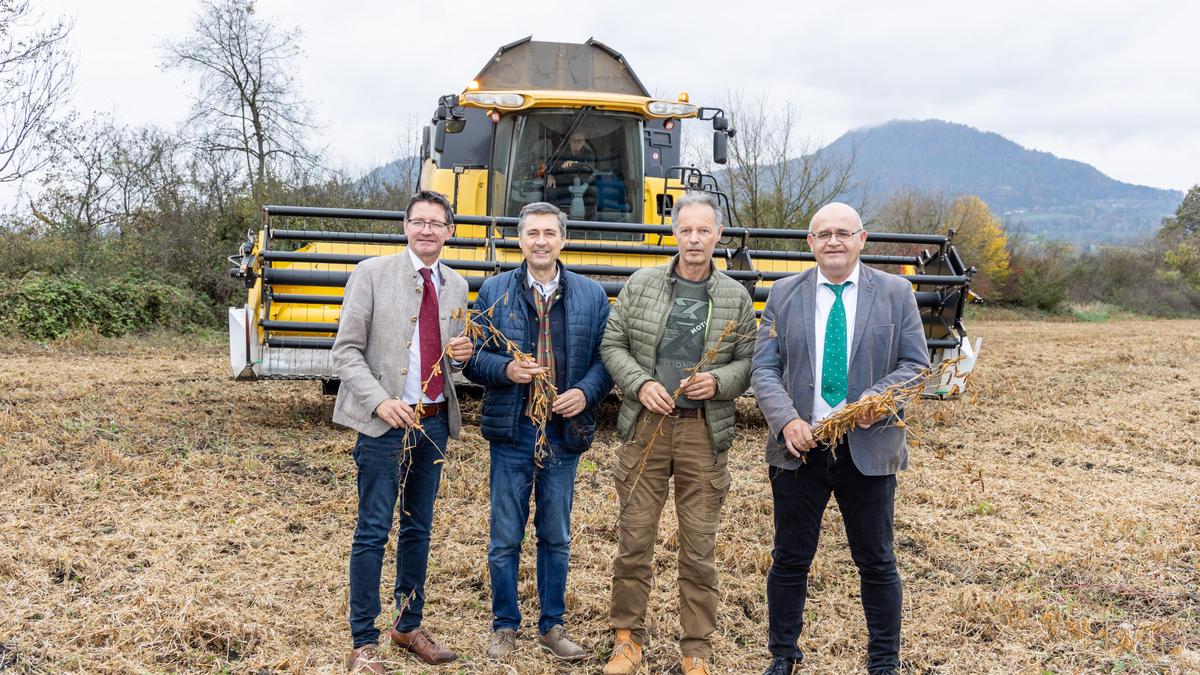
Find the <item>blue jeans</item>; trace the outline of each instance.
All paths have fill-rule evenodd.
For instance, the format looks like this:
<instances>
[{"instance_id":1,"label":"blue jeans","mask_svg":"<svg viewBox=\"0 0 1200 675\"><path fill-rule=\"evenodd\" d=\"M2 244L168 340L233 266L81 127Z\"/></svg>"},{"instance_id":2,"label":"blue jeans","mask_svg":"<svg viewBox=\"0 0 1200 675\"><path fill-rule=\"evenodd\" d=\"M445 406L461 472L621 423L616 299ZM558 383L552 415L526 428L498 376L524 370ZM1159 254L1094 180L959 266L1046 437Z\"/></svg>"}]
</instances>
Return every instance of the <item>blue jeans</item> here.
<instances>
[{"instance_id":1,"label":"blue jeans","mask_svg":"<svg viewBox=\"0 0 1200 675\"><path fill-rule=\"evenodd\" d=\"M555 625L563 623L570 547L570 519L579 454L561 451L561 439L550 433L550 456L543 458L541 469L536 468L534 458L535 429L527 419L523 419L519 428L517 445L492 443L490 450L491 465L489 482L491 507L488 558L492 592L493 630L504 628L519 629L521 621L517 588L520 551L529 515L531 492L535 503L534 524L537 540L536 580L541 613L538 623L539 632L543 634Z\"/></svg>"},{"instance_id":2,"label":"blue jeans","mask_svg":"<svg viewBox=\"0 0 1200 675\"><path fill-rule=\"evenodd\" d=\"M446 414L442 414L422 419L423 433L394 429L377 438L360 434L353 453L358 469L358 519L351 550L349 567L350 587L349 616L354 648L378 642L380 633L374 624L381 610L379 589L385 547L388 541L398 498L401 502L394 599L401 614L394 628L406 633L421 625L433 508L439 485L448 429Z\"/></svg>"}]
</instances>

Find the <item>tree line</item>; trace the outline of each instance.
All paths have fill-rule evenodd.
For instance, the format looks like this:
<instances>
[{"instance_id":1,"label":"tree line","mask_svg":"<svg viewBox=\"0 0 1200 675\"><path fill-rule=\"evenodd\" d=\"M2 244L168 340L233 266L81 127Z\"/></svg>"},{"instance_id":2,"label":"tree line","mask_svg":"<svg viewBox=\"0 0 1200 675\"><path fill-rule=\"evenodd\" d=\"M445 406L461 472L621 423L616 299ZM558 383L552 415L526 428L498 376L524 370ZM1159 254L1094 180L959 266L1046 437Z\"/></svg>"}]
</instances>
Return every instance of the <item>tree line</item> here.
<instances>
[{"instance_id":1,"label":"tree line","mask_svg":"<svg viewBox=\"0 0 1200 675\"><path fill-rule=\"evenodd\" d=\"M228 278L226 259L261 222L261 207L270 203L381 209L401 209L415 186L414 170L390 180L373 180L326 168L314 112L292 74L303 36L261 16L252 0L201 0L189 33L162 44L161 65L187 75L193 87L192 111L177 129L127 124L111 116L84 115L69 109L73 67L69 20L43 17L29 0L0 0L0 183L23 182L20 201L0 219L0 320L34 337L48 338L83 327L115 334L131 328L219 326L221 307L239 303L244 290ZM1024 236L1017 225L1001 222L978 197L907 192L873 196L854 171L854 156L827 157L802 136L798 109L767 98L732 94L722 103L739 132L731 141L729 168L705 166L700 152L693 159L719 176L739 223L765 227L805 227L817 207L854 193L870 228L889 231L950 232L966 263L979 268L976 287L987 300L1056 312L1069 302L1107 303L1142 314L1179 315L1200 313L1200 187L1193 189L1153 243L1138 249L1110 249L1084 256L1064 246ZM417 146L410 129L399 156L415 156ZM113 304L130 301L139 308L122 313Z\"/></svg>"},{"instance_id":2,"label":"tree line","mask_svg":"<svg viewBox=\"0 0 1200 675\"><path fill-rule=\"evenodd\" d=\"M1002 221L979 196L904 189L874 195L869 180L855 173L855 154L832 154L802 134L799 114L791 104L773 104L766 94L750 95L736 91L727 93L720 106L730 113L738 134L730 141L730 166L705 165L705 150L697 145L690 147L687 158L708 168L729 195L732 211L739 223L765 227L806 227L814 212L829 201L849 199L871 231L948 234L966 264L977 269L971 288L988 304L1021 308L1041 313L1071 315L1090 320L1120 312L1169 317L1200 315L1200 184L1192 187L1172 217L1165 218L1155 238L1138 246L1096 247L1084 252L1065 243L1027 233L1019 220ZM879 245L878 252L915 253L918 247ZM779 245L765 240L758 247Z\"/></svg>"}]
</instances>

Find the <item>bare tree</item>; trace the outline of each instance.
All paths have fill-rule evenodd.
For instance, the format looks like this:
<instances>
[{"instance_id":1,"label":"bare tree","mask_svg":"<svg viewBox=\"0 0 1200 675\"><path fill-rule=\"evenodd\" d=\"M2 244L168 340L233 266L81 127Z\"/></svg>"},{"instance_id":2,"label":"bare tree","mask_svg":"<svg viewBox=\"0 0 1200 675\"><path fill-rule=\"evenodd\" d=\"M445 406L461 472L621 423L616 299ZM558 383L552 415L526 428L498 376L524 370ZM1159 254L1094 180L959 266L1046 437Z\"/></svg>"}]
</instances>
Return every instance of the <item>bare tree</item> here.
<instances>
[{"instance_id":1,"label":"bare tree","mask_svg":"<svg viewBox=\"0 0 1200 675\"><path fill-rule=\"evenodd\" d=\"M54 159L41 177L42 191L31 205L33 215L55 232L67 235L82 243L108 236L123 237L130 233L142 233L162 226L160 216L178 209L179 202L190 198L184 166L184 146L179 138L154 127L130 128L120 126L106 116L78 122L74 120L56 125L51 141Z\"/></svg>"},{"instance_id":2,"label":"bare tree","mask_svg":"<svg viewBox=\"0 0 1200 675\"><path fill-rule=\"evenodd\" d=\"M43 189L36 205L32 204L33 214L54 231L69 236L79 244L81 251L88 240L110 232L118 221L118 214L112 206L119 190L113 179L112 164L115 150L120 141L119 132L108 120L90 120L82 124L65 123L57 126L51 138L56 159L41 178Z\"/></svg>"},{"instance_id":3,"label":"bare tree","mask_svg":"<svg viewBox=\"0 0 1200 675\"><path fill-rule=\"evenodd\" d=\"M775 104L767 94L747 96L740 92L729 92L721 104L731 118L737 134L730 142L730 164L727 175L731 200L738 218L745 226L789 228L804 228L820 206L847 194L854 188L852 173L855 157L834 155L823 150L814 142L799 135L799 112L792 103Z\"/></svg>"},{"instance_id":4,"label":"bare tree","mask_svg":"<svg viewBox=\"0 0 1200 675\"><path fill-rule=\"evenodd\" d=\"M43 133L48 127L56 109L67 98L74 69L65 42L73 25L62 17L40 29L36 27L40 17L36 15L29 0L0 0L0 183L18 180L44 166L49 158L40 152Z\"/></svg>"},{"instance_id":5,"label":"bare tree","mask_svg":"<svg viewBox=\"0 0 1200 675\"><path fill-rule=\"evenodd\" d=\"M883 202L877 212L863 217L867 223L888 232L913 233L944 233L946 223L951 207L952 200L940 192L919 190L914 188L900 188L891 192Z\"/></svg>"},{"instance_id":6,"label":"bare tree","mask_svg":"<svg viewBox=\"0 0 1200 675\"><path fill-rule=\"evenodd\" d=\"M393 186L400 194L409 195L416 191L422 170L422 138L423 126L414 115L409 115L404 125L398 133L393 153L399 159L398 174Z\"/></svg>"},{"instance_id":7,"label":"bare tree","mask_svg":"<svg viewBox=\"0 0 1200 675\"><path fill-rule=\"evenodd\" d=\"M291 74L293 60L299 56L299 29L284 30L257 16L253 0L203 0L191 36L166 45L168 55L167 66L181 68L198 76L199 87L190 121L202 130L199 140L201 150L223 154L233 154L240 157L257 203L263 203L269 183L280 175L281 169L301 170L317 165L317 154L307 148L307 135L314 127L309 106L298 94L298 86Z\"/></svg>"}]
</instances>

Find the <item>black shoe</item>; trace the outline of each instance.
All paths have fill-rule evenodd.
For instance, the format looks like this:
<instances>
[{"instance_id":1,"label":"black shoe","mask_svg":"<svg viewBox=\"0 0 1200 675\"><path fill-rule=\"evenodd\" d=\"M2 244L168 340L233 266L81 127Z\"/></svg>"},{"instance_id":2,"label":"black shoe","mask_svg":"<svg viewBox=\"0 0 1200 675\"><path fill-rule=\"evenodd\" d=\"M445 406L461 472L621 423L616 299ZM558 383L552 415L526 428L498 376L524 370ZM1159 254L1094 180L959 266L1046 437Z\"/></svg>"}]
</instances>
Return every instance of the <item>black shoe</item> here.
<instances>
[{"instance_id":1,"label":"black shoe","mask_svg":"<svg viewBox=\"0 0 1200 675\"><path fill-rule=\"evenodd\" d=\"M762 675L792 675L796 666L801 661L794 659L776 656L775 655L769 667L764 671Z\"/></svg>"}]
</instances>

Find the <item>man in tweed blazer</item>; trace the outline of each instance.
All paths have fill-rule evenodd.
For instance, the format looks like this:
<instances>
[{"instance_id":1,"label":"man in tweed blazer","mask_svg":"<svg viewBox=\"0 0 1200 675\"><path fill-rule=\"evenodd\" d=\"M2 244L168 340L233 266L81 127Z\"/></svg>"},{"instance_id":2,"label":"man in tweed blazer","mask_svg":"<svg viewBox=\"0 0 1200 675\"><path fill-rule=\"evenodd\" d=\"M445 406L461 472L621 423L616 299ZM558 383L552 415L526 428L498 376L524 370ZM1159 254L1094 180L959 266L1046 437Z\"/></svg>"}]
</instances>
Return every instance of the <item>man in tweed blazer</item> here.
<instances>
[{"instance_id":1,"label":"man in tweed blazer","mask_svg":"<svg viewBox=\"0 0 1200 675\"><path fill-rule=\"evenodd\" d=\"M350 619L353 647L349 660L350 672L384 673L384 665L375 652L380 634L374 623L380 611L379 585L384 554L398 500L400 513L394 600L399 615L390 632L391 641L432 665L454 661L456 654L436 644L421 626L431 526L447 438L459 436L460 412L451 373L460 369L473 353L472 341L461 335L468 288L465 279L438 261L445 241L454 234L453 214L445 196L428 190L415 194L407 207L404 229L408 239L407 249L394 255L371 258L358 264L348 280L332 357L341 384L334 411L333 421L360 432L353 453L358 470L358 519L350 556Z\"/></svg>"},{"instance_id":2,"label":"man in tweed blazer","mask_svg":"<svg viewBox=\"0 0 1200 675\"><path fill-rule=\"evenodd\" d=\"M754 352L752 386L769 428L766 451L775 512L774 561L768 575L769 649L774 659L763 675L790 675L803 656L796 644L803 625L808 573L816 548L823 513L831 493L837 500L861 583L861 596L868 629L868 671L873 674L894 673L899 665L901 586L893 550L893 521L896 472L907 467L906 432L891 419L858 419L858 425L836 449L815 445L811 427L847 404L919 376L930 362L921 320L911 284L900 277L864 266L858 260L867 237L858 214L846 204L832 203L820 209L811 221L808 239L818 267L775 283L768 299Z\"/></svg>"}]
</instances>

